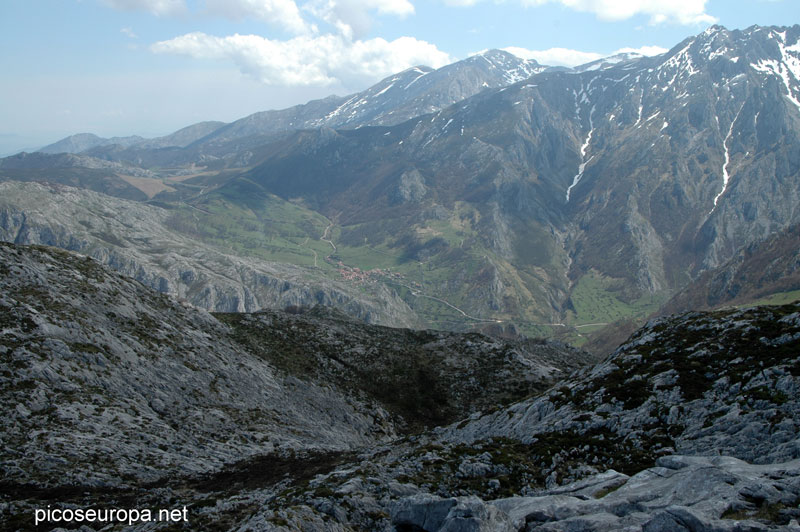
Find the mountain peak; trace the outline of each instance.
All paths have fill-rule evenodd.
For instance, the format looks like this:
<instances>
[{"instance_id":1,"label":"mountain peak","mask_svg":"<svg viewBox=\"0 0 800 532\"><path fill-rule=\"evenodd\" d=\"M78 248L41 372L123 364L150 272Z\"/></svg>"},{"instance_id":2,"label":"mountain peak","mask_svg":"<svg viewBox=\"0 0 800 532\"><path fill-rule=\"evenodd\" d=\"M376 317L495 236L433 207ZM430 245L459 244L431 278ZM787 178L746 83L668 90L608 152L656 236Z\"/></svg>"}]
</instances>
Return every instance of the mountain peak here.
<instances>
[{"instance_id":1,"label":"mountain peak","mask_svg":"<svg viewBox=\"0 0 800 532\"><path fill-rule=\"evenodd\" d=\"M534 59L520 57L506 50L493 48L493 49L484 50L470 57L482 57L490 60L509 61L523 61L532 64L540 64Z\"/></svg>"},{"instance_id":2,"label":"mountain peak","mask_svg":"<svg viewBox=\"0 0 800 532\"><path fill-rule=\"evenodd\" d=\"M717 24L716 24L709 26L703 33L703 35L711 35L716 34L722 32L727 32L728 30L724 26Z\"/></svg>"}]
</instances>

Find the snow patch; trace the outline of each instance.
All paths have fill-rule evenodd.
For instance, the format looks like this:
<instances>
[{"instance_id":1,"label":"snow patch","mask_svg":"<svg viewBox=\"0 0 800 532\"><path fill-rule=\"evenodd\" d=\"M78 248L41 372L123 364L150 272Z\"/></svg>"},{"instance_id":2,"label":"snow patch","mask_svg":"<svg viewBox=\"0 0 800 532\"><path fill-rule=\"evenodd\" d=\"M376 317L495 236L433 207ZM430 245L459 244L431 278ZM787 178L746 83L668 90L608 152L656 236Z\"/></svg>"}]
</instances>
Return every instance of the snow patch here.
<instances>
[{"instance_id":1,"label":"snow patch","mask_svg":"<svg viewBox=\"0 0 800 532\"><path fill-rule=\"evenodd\" d=\"M641 124L643 109L643 92L644 91L640 92L640 99L638 109L638 115L637 120L634 126L639 126L640 122Z\"/></svg>"},{"instance_id":2,"label":"snow patch","mask_svg":"<svg viewBox=\"0 0 800 532\"><path fill-rule=\"evenodd\" d=\"M379 92L375 94L375 96L379 96L385 93L386 92L394 86L394 82L393 82Z\"/></svg>"},{"instance_id":3,"label":"snow patch","mask_svg":"<svg viewBox=\"0 0 800 532\"><path fill-rule=\"evenodd\" d=\"M406 85L405 89L407 89L420 79L428 74L430 72L424 72L418 69L414 69L421 74L420 75Z\"/></svg>"},{"instance_id":4,"label":"snow patch","mask_svg":"<svg viewBox=\"0 0 800 532\"><path fill-rule=\"evenodd\" d=\"M730 153L728 147L728 141L730 140L734 126L745 104L743 103L730 125L729 130L723 142L724 154L724 161L722 169L723 177L723 185L722 189L715 197L713 201L713 206L709 214L710 215L713 213L717 205L719 199L726 191L729 181L728 166L730 162Z\"/></svg>"},{"instance_id":5,"label":"snow patch","mask_svg":"<svg viewBox=\"0 0 800 532\"><path fill-rule=\"evenodd\" d=\"M586 157L586 153L590 144L594 129L593 126L593 116L595 109L594 105L589 114L589 120L590 130L585 140L580 149L581 159L578 169L578 173L573 177L573 181L566 191L566 202L568 203L570 199L571 190L579 183L582 178L586 166L594 156L590 157L587 161Z\"/></svg>"},{"instance_id":6,"label":"snow patch","mask_svg":"<svg viewBox=\"0 0 800 532\"><path fill-rule=\"evenodd\" d=\"M577 93L574 89L572 92L574 97L575 109L575 115L576 119L580 119L580 105L578 99L578 95Z\"/></svg>"},{"instance_id":7,"label":"snow patch","mask_svg":"<svg viewBox=\"0 0 800 532\"><path fill-rule=\"evenodd\" d=\"M762 73L775 75L782 80L786 90L786 97L800 110L800 101L796 93L800 93L800 89L792 86L792 78L794 78L795 86L800 79L800 41L790 46L785 46L785 32L781 33L775 32L778 37L782 35L781 42L777 42L781 55L781 60L768 59L763 59L756 63L751 63L752 68Z\"/></svg>"}]
</instances>

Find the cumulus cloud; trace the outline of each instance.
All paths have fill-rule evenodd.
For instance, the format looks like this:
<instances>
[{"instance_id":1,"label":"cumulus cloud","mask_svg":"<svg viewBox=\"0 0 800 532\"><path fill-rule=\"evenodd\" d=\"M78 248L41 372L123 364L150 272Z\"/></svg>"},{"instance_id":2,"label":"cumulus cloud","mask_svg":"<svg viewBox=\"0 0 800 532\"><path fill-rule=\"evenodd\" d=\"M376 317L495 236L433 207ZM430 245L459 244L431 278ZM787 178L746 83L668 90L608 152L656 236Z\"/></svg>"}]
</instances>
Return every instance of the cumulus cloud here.
<instances>
[{"instance_id":1,"label":"cumulus cloud","mask_svg":"<svg viewBox=\"0 0 800 532\"><path fill-rule=\"evenodd\" d=\"M340 33L349 39L360 38L368 32L372 23L371 13L376 12L381 15L389 15L404 17L415 13L414 6L409 0L313 0L304 6L311 14L333 26Z\"/></svg>"},{"instance_id":2,"label":"cumulus cloud","mask_svg":"<svg viewBox=\"0 0 800 532\"><path fill-rule=\"evenodd\" d=\"M294 0L206 0L206 7L209 13L235 20L250 18L266 22L274 26L283 28L294 34L308 33L312 29L303 18L297 5Z\"/></svg>"},{"instance_id":3,"label":"cumulus cloud","mask_svg":"<svg viewBox=\"0 0 800 532\"><path fill-rule=\"evenodd\" d=\"M451 58L432 44L410 37L403 37L390 41L379 38L365 40L375 16L407 17L416 11L411 0L304 0L299 7L298 0L204 0L200 2L183 0L99 0L114 9L146 11L158 16L197 12L233 20L260 20L293 36L287 40L277 40L255 35L232 35L219 37L199 32L190 33L150 45L150 50L156 53L178 54L200 59L222 59L235 64L240 71L267 84L285 86L323 86L341 84L345 85L375 81L381 77L418 64L438 67L451 62ZM123 33L132 37L134 33L124 28Z\"/></svg>"},{"instance_id":4,"label":"cumulus cloud","mask_svg":"<svg viewBox=\"0 0 800 532\"><path fill-rule=\"evenodd\" d=\"M105 3L111 7L116 9L132 11L144 11L149 12L157 16L164 16L180 14L187 10L185 0L104 0Z\"/></svg>"},{"instance_id":5,"label":"cumulus cloud","mask_svg":"<svg viewBox=\"0 0 800 532\"><path fill-rule=\"evenodd\" d=\"M350 40L341 35L330 34L313 36L304 35L285 41L273 40L255 35L238 35L218 37L196 32L152 44L152 52L187 55L199 59L224 59L234 62L240 71L265 83L275 85L302 86L343 84L347 86L355 86L370 82L415 65L424 64L437 68L451 62L449 55L439 50L432 44L409 37L403 37L390 41L379 38L364 40Z\"/></svg>"},{"instance_id":6,"label":"cumulus cloud","mask_svg":"<svg viewBox=\"0 0 800 532\"><path fill-rule=\"evenodd\" d=\"M593 52L586 52L577 50L562 48L552 48L544 50L533 50L517 47L509 47L503 49L523 59L533 59L544 65L573 67L601 59L610 55L614 55L622 53L635 53L647 56L659 55L669 50L658 46L644 46L640 48L623 48L615 51L611 54L606 55Z\"/></svg>"},{"instance_id":7,"label":"cumulus cloud","mask_svg":"<svg viewBox=\"0 0 800 532\"><path fill-rule=\"evenodd\" d=\"M716 18L706 13L705 8L706 0L627 0L623 1L617 0L522 0L525 5L539 5L553 1L558 2L566 7L580 11L593 13L600 18L606 20L625 20L637 15L650 16L650 24L659 24L667 22L675 22L686 25L693 24L712 24L716 22Z\"/></svg>"},{"instance_id":8,"label":"cumulus cloud","mask_svg":"<svg viewBox=\"0 0 800 532\"><path fill-rule=\"evenodd\" d=\"M314 19L328 24L348 39L360 38L370 30L373 14L387 16L404 17L414 14L415 10L411 0L307 0L300 9L296 0L206 0L201 3L193 3L187 4L187 0L99 0L115 9L135 11L145 11L160 16L174 15L201 10L200 6L205 6L205 13L234 20L251 19L260 20L295 35L320 33Z\"/></svg>"},{"instance_id":9,"label":"cumulus cloud","mask_svg":"<svg viewBox=\"0 0 800 532\"><path fill-rule=\"evenodd\" d=\"M234 20L249 19L260 20L289 32L293 37L287 40L272 39L257 35L231 35L219 37L200 32L190 33L150 45L150 51L157 53L184 55L199 59L213 59L231 62L244 74L268 84L278 86L326 86L339 84L360 87L364 84L418 64L440 67L453 60L433 44L410 37L403 37L390 41L381 38L365 39L375 16L407 17L415 12L412 0L305 0L299 8L297 0L206 0L200 4L188 4L194 6L204 5L205 13ZM169 14L187 8L186 0L102 0L114 8L147 10L157 14Z\"/></svg>"},{"instance_id":10,"label":"cumulus cloud","mask_svg":"<svg viewBox=\"0 0 800 532\"><path fill-rule=\"evenodd\" d=\"M639 54L645 56L652 56L659 55L665 53L669 51L668 49L660 46L641 46L643 47L635 48L625 47L618 50L614 52L614 54L625 53L630 53Z\"/></svg>"},{"instance_id":11,"label":"cumulus cloud","mask_svg":"<svg viewBox=\"0 0 800 532\"><path fill-rule=\"evenodd\" d=\"M508 47L503 50L524 59L533 59L543 65L556 66L575 66L593 61L603 57L601 54L570 49L562 48L551 48L544 50L530 50L518 47Z\"/></svg>"},{"instance_id":12,"label":"cumulus cloud","mask_svg":"<svg viewBox=\"0 0 800 532\"><path fill-rule=\"evenodd\" d=\"M639 15L649 16L651 24L659 24L667 22L675 22L686 25L695 24L714 24L718 19L706 13L705 6L708 0L549 0L518 0L523 6L534 7L550 3L558 3L567 8L595 14L599 18L605 20L624 20ZM443 0L447 5L458 6L471 6L482 0Z\"/></svg>"},{"instance_id":13,"label":"cumulus cloud","mask_svg":"<svg viewBox=\"0 0 800 532\"><path fill-rule=\"evenodd\" d=\"M413 4L407 0L361 0L357 3L364 5L368 8L377 10L380 14L387 14L401 16L406 16L414 13L415 12Z\"/></svg>"}]
</instances>

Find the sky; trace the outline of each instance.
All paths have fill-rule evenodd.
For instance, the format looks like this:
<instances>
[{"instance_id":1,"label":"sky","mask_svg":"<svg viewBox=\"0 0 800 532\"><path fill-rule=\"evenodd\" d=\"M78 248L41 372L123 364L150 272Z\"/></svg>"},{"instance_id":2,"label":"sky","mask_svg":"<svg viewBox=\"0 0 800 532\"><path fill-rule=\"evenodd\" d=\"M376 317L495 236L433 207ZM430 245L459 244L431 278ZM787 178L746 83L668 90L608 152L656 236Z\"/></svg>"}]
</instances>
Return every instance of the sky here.
<instances>
[{"instance_id":1,"label":"sky","mask_svg":"<svg viewBox=\"0 0 800 532\"><path fill-rule=\"evenodd\" d=\"M388 75L419 64L438 67L496 47L550 65L577 65L626 49L651 55L663 52L714 23L733 29L754 25L792 25L800 22L800 0L0 0L0 109L0 155L35 149L75 133L90 132L105 137L135 135L155 138L199 121L214 120L229 122L255 112L288 107L333 94L344 95L364 89Z\"/></svg>"}]
</instances>

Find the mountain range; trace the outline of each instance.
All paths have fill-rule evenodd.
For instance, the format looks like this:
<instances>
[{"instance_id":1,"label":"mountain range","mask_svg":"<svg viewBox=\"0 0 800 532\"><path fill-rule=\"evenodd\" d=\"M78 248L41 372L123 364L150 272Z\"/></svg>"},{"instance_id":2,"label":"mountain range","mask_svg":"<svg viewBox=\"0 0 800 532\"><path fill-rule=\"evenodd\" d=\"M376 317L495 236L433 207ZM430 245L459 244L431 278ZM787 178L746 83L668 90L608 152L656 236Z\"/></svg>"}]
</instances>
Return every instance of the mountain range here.
<instances>
[{"instance_id":1,"label":"mountain range","mask_svg":"<svg viewBox=\"0 0 800 532\"><path fill-rule=\"evenodd\" d=\"M21 154L0 160L0 178L7 181L47 181L88 189L148 204L167 213L172 231L242 257L299 266L306 287L334 280L356 291L390 291L403 309L390 312L436 328L493 330L501 334L549 335L581 343L611 324L645 319L694 282L730 268L741 252L796 226L800 164L800 26L730 30L715 26L656 57L622 56L573 69L549 68L494 49L437 70L415 66L350 97L332 97L284 110L257 113L229 124L201 123L157 140L68 138L35 154ZM5 226L5 240L62 245L82 229L67 225L54 232L45 215L31 231ZM25 217L27 206L5 202L2 219ZM101 259L111 254L83 241L73 246ZM185 281L170 282L170 293L186 292ZM78 154L49 154L74 147ZM224 310L207 301L198 303L212 310ZM668 308L681 310L679 297ZM780 291L800 289L791 282Z\"/></svg>"},{"instance_id":2,"label":"mountain range","mask_svg":"<svg viewBox=\"0 0 800 532\"><path fill-rule=\"evenodd\" d=\"M800 529L800 240L800 26L729 30L716 25L656 57L618 56L572 69L551 68L491 50L438 70L415 66L360 93L257 114L229 124L203 122L158 139L73 136L43 150L0 159L0 398L6 407L0 434L0 530L111 530L496 532L545 531L743 532ZM50 510L167 508L187 517L182 522L55 522Z\"/></svg>"}]
</instances>

